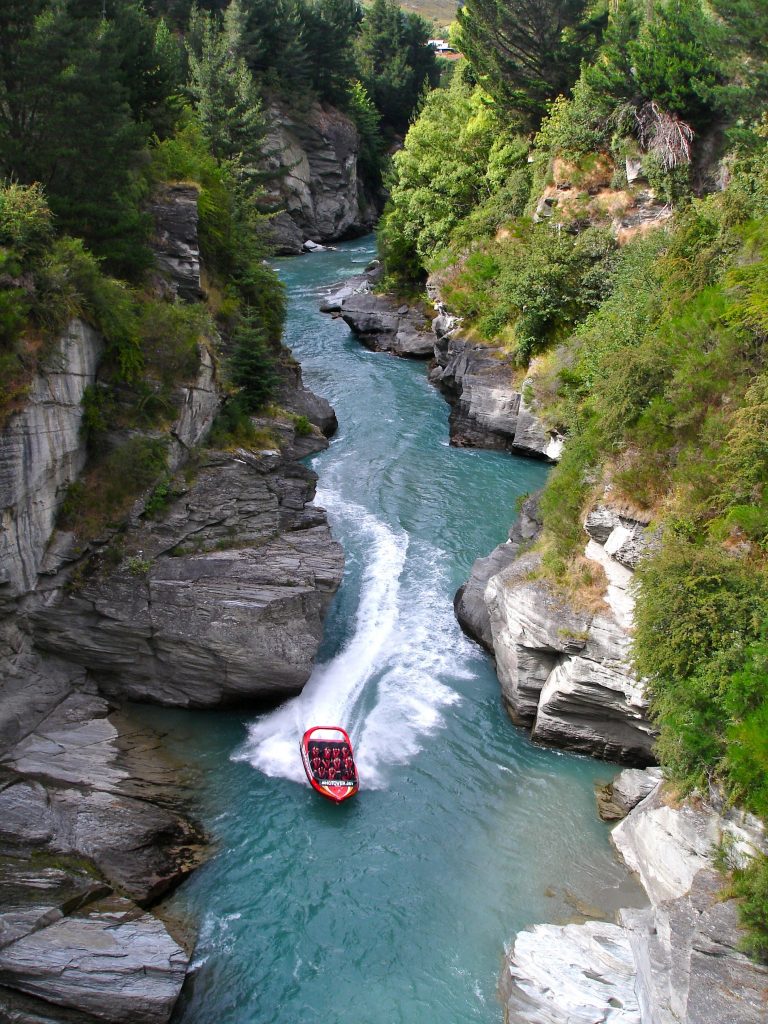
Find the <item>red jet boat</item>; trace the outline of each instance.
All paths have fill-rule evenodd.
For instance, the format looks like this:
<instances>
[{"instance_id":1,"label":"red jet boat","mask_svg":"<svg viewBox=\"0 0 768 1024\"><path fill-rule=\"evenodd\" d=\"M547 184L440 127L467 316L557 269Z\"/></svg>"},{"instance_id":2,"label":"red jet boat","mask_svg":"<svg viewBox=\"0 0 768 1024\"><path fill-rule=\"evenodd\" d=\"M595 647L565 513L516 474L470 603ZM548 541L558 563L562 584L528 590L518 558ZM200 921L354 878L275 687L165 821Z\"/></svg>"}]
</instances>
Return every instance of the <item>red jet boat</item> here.
<instances>
[{"instance_id":1,"label":"red jet boat","mask_svg":"<svg viewBox=\"0 0 768 1024\"><path fill-rule=\"evenodd\" d=\"M358 777L353 755L352 744L346 731L339 727L325 727L315 726L305 731L300 745L302 760L309 782L317 792L337 804L353 796L358 790Z\"/></svg>"}]
</instances>

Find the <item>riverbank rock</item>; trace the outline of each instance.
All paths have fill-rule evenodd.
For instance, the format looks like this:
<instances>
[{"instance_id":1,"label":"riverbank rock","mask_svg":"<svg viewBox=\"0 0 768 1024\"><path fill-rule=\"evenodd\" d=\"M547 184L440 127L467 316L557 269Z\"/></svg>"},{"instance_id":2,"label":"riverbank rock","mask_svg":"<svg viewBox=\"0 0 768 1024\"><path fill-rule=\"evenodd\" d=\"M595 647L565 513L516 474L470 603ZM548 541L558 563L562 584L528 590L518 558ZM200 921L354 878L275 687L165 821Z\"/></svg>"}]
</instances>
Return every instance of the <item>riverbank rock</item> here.
<instances>
[{"instance_id":1,"label":"riverbank rock","mask_svg":"<svg viewBox=\"0 0 768 1024\"><path fill-rule=\"evenodd\" d=\"M474 561L468 581L460 587L454 598L454 611L463 631L489 651L493 652L493 640L489 612L484 597L489 580L510 566L524 547L531 544L539 534L542 524L539 511L539 491L522 502L519 514L509 532L509 538L489 555Z\"/></svg>"},{"instance_id":2,"label":"riverbank rock","mask_svg":"<svg viewBox=\"0 0 768 1024\"><path fill-rule=\"evenodd\" d=\"M554 462L558 460L562 451L563 440L560 435L545 428L525 398L525 383L516 383L516 369L511 355L496 347L472 342L462 336L454 321L444 315L435 320L435 365L430 374L430 379L443 393L451 406L449 424L451 443L458 446L479 447L508 451Z\"/></svg>"},{"instance_id":3,"label":"riverbank rock","mask_svg":"<svg viewBox=\"0 0 768 1024\"><path fill-rule=\"evenodd\" d=\"M358 174L359 135L353 122L347 115L327 104L314 102L305 113L274 104L267 110L269 126L264 148L266 154L265 169L278 183L275 193L267 198L272 208L279 205L284 209L271 220L272 237L279 255L299 255L308 239L320 244L369 233L375 222L377 211Z\"/></svg>"},{"instance_id":4,"label":"riverbank rock","mask_svg":"<svg viewBox=\"0 0 768 1024\"><path fill-rule=\"evenodd\" d=\"M0 948L0 985L11 987L7 1003L0 987L0 1008L5 1002L5 1021L102 1021L111 1024L163 1024L170 1018L190 957L157 918L140 910L127 899L111 896L88 904L40 927ZM13 988L34 998L30 1001L14 995Z\"/></svg>"},{"instance_id":5,"label":"riverbank rock","mask_svg":"<svg viewBox=\"0 0 768 1024\"><path fill-rule=\"evenodd\" d=\"M371 291L372 286L369 276L364 273L348 279L339 286L328 293L319 306L320 311L326 313L340 313L343 301L357 294L366 294Z\"/></svg>"},{"instance_id":6,"label":"riverbank rock","mask_svg":"<svg viewBox=\"0 0 768 1024\"><path fill-rule=\"evenodd\" d=\"M619 918L628 933L637 969L637 990L645 1021L658 1024L758 1024L768 1016L768 967L754 963L739 950L743 934L739 924L736 901L723 897L727 879L714 869L714 853L726 836L731 863L742 867L750 856L768 850L764 829L755 818L732 809L723 816L709 800L700 798L675 804L658 785L613 831L612 840L630 868L637 873L652 902L647 911L623 910Z\"/></svg>"},{"instance_id":7,"label":"riverbank rock","mask_svg":"<svg viewBox=\"0 0 768 1024\"><path fill-rule=\"evenodd\" d=\"M724 836L736 865L766 848L765 828L753 817L733 809L721 813L717 796L675 802L664 792L655 772L648 770L645 782L635 779L626 787L636 792L652 784L652 790L612 832L613 841L629 867L637 873L650 899L650 907L619 910L619 925L590 922L582 925L542 926L520 933L506 956L500 984L508 1022L516 1024L570 1024L577 1021L656 1024L761 1024L768 1015L768 967L752 962L738 949L743 938L735 900L726 898L726 878L714 869L713 857Z\"/></svg>"},{"instance_id":8,"label":"riverbank rock","mask_svg":"<svg viewBox=\"0 0 768 1024\"><path fill-rule=\"evenodd\" d=\"M106 695L179 706L210 707L256 700L276 700L298 692L309 677L320 640L325 611L342 578L343 552L331 536L324 512L311 505L316 476L301 464L286 462L278 452L253 453L241 450L234 454L210 452L195 477L157 520L139 519L126 538L128 553L115 571L106 570L98 558L82 571L82 582L73 587L70 578L51 581L42 602L29 614L38 647L89 669Z\"/></svg>"},{"instance_id":9,"label":"riverbank rock","mask_svg":"<svg viewBox=\"0 0 768 1024\"><path fill-rule=\"evenodd\" d=\"M158 917L141 907L152 906L206 857L207 846L203 832L188 819L193 782L163 750L160 736L125 712L119 712L96 694L83 669L36 653L29 636L7 619L0 623L2 687L0 691L0 1019L82 1024L92 1021L144 1020L149 1024L165 1024L179 993L189 955Z\"/></svg>"},{"instance_id":10,"label":"riverbank rock","mask_svg":"<svg viewBox=\"0 0 768 1024\"><path fill-rule=\"evenodd\" d=\"M390 352L399 356L418 358L432 358L435 338L431 330L431 318L419 307L400 302L396 297L364 293L354 293L340 302L340 315L364 345L372 350Z\"/></svg>"},{"instance_id":11,"label":"riverbank rock","mask_svg":"<svg viewBox=\"0 0 768 1024\"><path fill-rule=\"evenodd\" d=\"M518 933L512 948L506 951L500 986L506 1024L643 1024L634 988L635 968L629 939L622 927L606 922L589 922L579 925L537 925L531 930Z\"/></svg>"},{"instance_id":12,"label":"riverbank rock","mask_svg":"<svg viewBox=\"0 0 768 1024\"><path fill-rule=\"evenodd\" d=\"M649 539L645 527L603 506L588 515L585 528L589 537L584 556L595 564L595 576L606 579L601 596L593 595L590 604L576 604L542 573L540 554L519 549L508 559L503 546L489 566L477 565L459 604L463 616L469 619L477 637L492 649L505 703L513 722L530 728L534 741L641 767L654 763L653 748L654 731L648 719L643 685L631 671L629 653L633 606L631 590L632 569ZM538 524L528 511L518 529L522 537L534 538ZM483 597L488 616L487 625L477 600L483 576L498 565L502 567L488 578Z\"/></svg>"}]
</instances>

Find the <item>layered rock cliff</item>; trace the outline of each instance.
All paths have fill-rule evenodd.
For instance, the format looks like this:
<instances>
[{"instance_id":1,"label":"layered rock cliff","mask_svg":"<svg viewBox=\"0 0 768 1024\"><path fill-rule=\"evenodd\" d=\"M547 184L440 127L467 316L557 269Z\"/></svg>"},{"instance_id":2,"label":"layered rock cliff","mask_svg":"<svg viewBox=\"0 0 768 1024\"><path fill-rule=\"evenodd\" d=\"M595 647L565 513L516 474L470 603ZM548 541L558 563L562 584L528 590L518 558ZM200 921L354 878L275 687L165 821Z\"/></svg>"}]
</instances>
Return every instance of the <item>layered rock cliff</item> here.
<instances>
[{"instance_id":1,"label":"layered rock cliff","mask_svg":"<svg viewBox=\"0 0 768 1024\"><path fill-rule=\"evenodd\" d=\"M620 910L617 923L597 922L565 925L542 925L520 933L507 951L500 985L507 1024L587 1024L597 1021L613 1024L758 1024L768 1015L768 968L750 961L739 949L742 937L735 900L728 898L726 879L715 869L714 856L725 840L734 866L742 866L747 858L768 848L763 827L752 817L723 809L716 795L678 804L665 792L658 778L650 779L650 791L612 832L613 841L630 869L636 872L650 900L649 908Z\"/></svg>"},{"instance_id":2,"label":"layered rock cliff","mask_svg":"<svg viewBox=\"0 0 768 1024\"><path fill-rule=\"evenodd\" d=\"M374 201L368 193L358 171L360 141L357 128L347 115L328 105L315 102L305 113L274 105L268 111L269 129L265 145L265 170L275 182L273 193L268 197L271 207L282 207L272 220L272 234L278 254L291 255L300 253L306 240L323 243L365 234L373 228L377 214Z\"/></svg>"},{"instance_id":3,"label":"layered rock cliff","mask_svg":"<svg viewBox=\"0 0 768 1024\"><path fill-rule=\"evenodd\" d=\"M628 665L633 603L631 588L632 573L644 544L650 543L645 524L632 519L605 505L597 507L587 516L585 557L605 581L597 606L580 606L547 579L541 570L541 555L529 549L539 526L536 501L526 502L509 541L475 563L469 580L457 595L456 610L463 628L493 652L506 707L515 723L530 728L534 741L640 766L653 763L653 729L646 715L647 704L642 685Z\"/></svg>"}]
</instances>

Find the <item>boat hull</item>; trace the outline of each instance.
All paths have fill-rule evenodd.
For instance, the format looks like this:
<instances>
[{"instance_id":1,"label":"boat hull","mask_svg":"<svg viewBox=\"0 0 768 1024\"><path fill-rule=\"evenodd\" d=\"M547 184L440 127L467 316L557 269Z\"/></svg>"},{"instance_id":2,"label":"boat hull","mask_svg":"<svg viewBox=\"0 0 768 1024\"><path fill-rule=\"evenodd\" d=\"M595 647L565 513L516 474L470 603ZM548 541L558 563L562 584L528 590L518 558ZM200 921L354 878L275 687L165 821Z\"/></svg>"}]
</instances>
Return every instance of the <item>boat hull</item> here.
<instances>
[{"instance_id":1,"label":"boat hull","mask_svg":"<svg viewBox=\"0 0 768 1024\"><path fill-rule=\"evenodd\" d=\"M359 787L359 782L350 739L345 730L337 726L315 726L305 731L300 744L302 761L308 780L314 790L333 803L343 802L356 794Z\"/></svg>"}]
</instances>

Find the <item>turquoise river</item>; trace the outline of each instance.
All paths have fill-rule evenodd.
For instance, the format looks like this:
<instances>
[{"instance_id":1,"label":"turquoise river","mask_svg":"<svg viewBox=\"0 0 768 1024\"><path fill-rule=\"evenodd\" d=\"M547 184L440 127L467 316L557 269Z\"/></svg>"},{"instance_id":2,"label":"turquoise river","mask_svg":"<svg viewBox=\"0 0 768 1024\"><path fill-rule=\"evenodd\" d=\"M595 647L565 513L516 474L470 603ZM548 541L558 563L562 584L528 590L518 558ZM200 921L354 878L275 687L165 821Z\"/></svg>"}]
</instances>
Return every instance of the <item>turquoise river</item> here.
<instances>
[{"instance_id":1,"label":"turquoise river","mask_svg":"<svg viewBox=\"0 0 768 1024\"><path fill-rule=\"evenodd\" d=\"M593 783L611 777L611 766L536 747L506 717L490 659L461 633L452 613L452 597L475 559L503 540L514 515L515 499L543 484L548 469L537 461L448 446L447 403L428 383L424 364L371 353L358 344L342 322L318 313L318 303L330 286L362 268L374 253L367 238L325 253L277 262L290 299L286 340L302 364L307 385L333 402L341 425L329 448L311 461L319 476L317 503L325 507L346 553L345 579L329 615L319 665L301 696L269 714L158 713L175 747L201 768L201 816L217 842L216 853L174 896L173 910L198 920L200 932L191 973L173 1021L189 1024L499 1024L502 1015L496 992L503 949L518 929L539 921L568 921L586 904L609 909L632 891L595 813ZM351 730L362 786L354 800L336 808L312 793L303 776L297 741L307 725L338 723Z\"/></svg>"}]
</instances>

